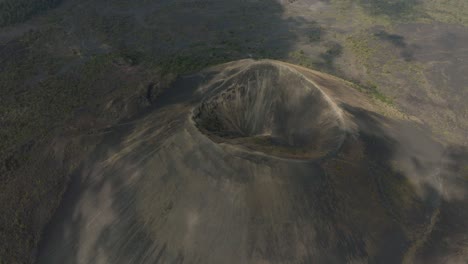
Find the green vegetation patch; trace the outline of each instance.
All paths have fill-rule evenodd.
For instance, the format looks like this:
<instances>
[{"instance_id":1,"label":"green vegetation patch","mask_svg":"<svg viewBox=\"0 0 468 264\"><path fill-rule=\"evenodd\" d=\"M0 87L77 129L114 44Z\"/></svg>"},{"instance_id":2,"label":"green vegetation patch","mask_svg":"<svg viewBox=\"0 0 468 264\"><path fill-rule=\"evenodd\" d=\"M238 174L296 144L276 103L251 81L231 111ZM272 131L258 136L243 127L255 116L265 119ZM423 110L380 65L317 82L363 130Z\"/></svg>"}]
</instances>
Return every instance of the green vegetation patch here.
<instances>
[{"instance_id":1,"label":"green vegetation patch","mask_svg":"<svg viewBox=\"0 0 468 264\"><path fill-rule=\"evenodd\" d=\"M365 93L378 100L389 105L393 105L394 103L392 98L390 98L381 92L378 88L376 84L370 83L366 85L360 84L357 83L359 82L352 82L352 87L360 91L361 92Z\"/></svg>"},{"instance_id":2,"label":"green vegetation patch","mask_svg":"<svg viewBox=\"0 0 468 264\"><path fill-rule=\"evenodd\" d=\"M441 21L439 22L454 24L460 24L468 26L468 1L464 0L427 0L423 2L425 12L430 18L430 20Z\"/></svg>"},{"instance_id":3,"label":"green vegetation patch","mask_svg":"<svg viewBox=\"0 0 468 264\"><path fill-rule=\"evenodd\" d=\"M359 3L365 7L371 14L378 15L386 15L392 17L401 17L409 15L413 12L418 4L418 0L360 0Z\"/></svg>"},{"instance_id":4,"label":"green vegetation patch","mask_svg":"<svg viewBox=\"0 0 468 264\"><path fill-rule=\"evenodd\" d=\"M17 23L23 22L29 19L33 16L40 13L57 6L63 1L61 0L4 0L0 2L0 27L1 27Z\"/></svg>"},{"instance_id":5,"label":"green vegetation patch","mask_svg":"<svg viewBox=\"0 0 468 264\"><path fill-rule=\"evenodd\" d=\"M297 50L289 53L289 61L295 64L300 65L307 68L314 69L334 74L336 74L335 60L342 55L343 51L343 47L338 43L334 42L326 43L326 50L319 55L318 59L307 55L303 50Z\"/></svg>"},{"instance_id":6,"label":"green vegetation patch","mask_svg":"<svg viewBox=\"0 0 468 264\"><path fill-rule=\"evenodd\" d=\"M416 0L330 0L334 8L331 10L334 10L327 15L357 27L363 28L368 28L377 25L389 26L403 22L414 21L422 17L426 16L425 11L422 7L422 1Z\"/></svg>"}]
</instances>

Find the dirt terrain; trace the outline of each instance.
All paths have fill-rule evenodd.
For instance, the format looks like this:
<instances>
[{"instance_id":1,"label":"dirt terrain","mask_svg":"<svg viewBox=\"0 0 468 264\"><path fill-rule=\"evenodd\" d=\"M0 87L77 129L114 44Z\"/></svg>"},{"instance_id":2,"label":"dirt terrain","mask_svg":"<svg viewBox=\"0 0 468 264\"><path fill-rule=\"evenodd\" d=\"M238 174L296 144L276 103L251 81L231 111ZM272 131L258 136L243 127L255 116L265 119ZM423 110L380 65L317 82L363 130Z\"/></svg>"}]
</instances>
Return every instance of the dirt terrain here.
<instances>
[{"instance_id":1,"label":"dirt terrain","mask_svg":"<svg viewBox=\"0 0 468 264\"><path fill-rule=\"evenodd\" d=\"M256 194L257 188L248 183L236 187L243 200L230 204L240 209L238 219L214 208L213 212L251 229L244 231L255 238L241 236L240 226L221 229L222 220L204 228L228 237L227 230L238 230L237 246L253 245L249 254L230 253L234 264L244 260L284 263L290 257L297 263L308 263L313 260L381 263L384 256L395 263L466 263L466 238L468 162L467 44L468 38L468 2L464 0L385 1L381 0L157 0L108 0L18 1L2 0L0 15L0 243L0 263L34 263L37 255L41 261L50 261L45 255L65 233L70 235L70 244L63 243L63 255L50 257L60 262L68 255L74 261L107 262L93 257L102 254L109 262L124 256L124 250L115 254L114 246L129 249L113 234L107 238L100 231L81 241L93 241L99 235L107 246L99 254L83 247L80 254L66 245L91 247L92 242L80 242L73 230L60 233L59 225L71 225L71 217L81 226L94 223L86 213L81 221L70 212L82 210L82 198L97 186L83 178L87 172L98 181L109 182L115 173L115 180L102 199L110 204L87 209L90 214L99 207L123 206L115 192L116 185L131 184L133 189L124 191L144 209L170 215L173 206L176 220L183 210L172 199L165 204L138 200L177 198L175 186L185 186L194 193L197 187L187 184L187 174L171 169L148 149L133 153L127 143L154 137L155 145L172 144L180 153L158 150L170 162L181 162L181 171L207 166L198 175L214 170L215 166L225 166L217 182L201 176L199 184L208 182L202 191L215 192L214 184L225 184L224 176L242 175L264 187ZM167 239L169 232L189 234L183 230L161 233L153 227L176 228L155 222L156 214L133 213L115 229L117 233L135 222L144 237L142 249L150 260L157 261L150 249L161 252L160 262L203 259L216 263L218 256L208 256L208 249L195 246L182 250L181 241ZM152 183L147 175L127 181L124 165L144 153L158 165L153 170L161 170ZM201 71L207 67L249 58L284 61L267 70L260 70L258 79L248 65L241 71L239 64L258 65L250 61L237 62ZM162 188L158 178L165 169L168 175L180 175L180 179L169 177L163 198L136 198L136 193L144 195L146 188ZM233 74L224 70L232 66L240 75L232 79L242 88L233 88L230 81L215 83ZM306 227L318 234L298 237L298 226ZM210 203L187 195L179 199L193 200L192 207ZM276 241L266 233L281 234L282 241L273 246L264 241ZM284 84L290 82L301 86L293 96ZM382 252L378 241L384 241L396 246ZM394 222L378 228L384 214ZM271 179L256 179L257 175L271 171ZM230 160L230 155L249 160L253 164ZM187 136L196 138L198 143L183 145ZM323 198L327 209L317 209L315 203ZM323 226L311 219L313 214L326 222ZM305 179L305 174L315 175L315 184ZM343 182L348 172L356 182ZM283 76L282 66L295 73ZM180 155L191 151L184 164ZM353 170L356 158L364 161ZM112 208L118 216L125 209ZM285 181L282 175L298 175ZM109 161L113 154L120 165ZM213 236L212 246L222 238ZM311 191L296 188L310 185ZM233 250L228 244L221 252ZM271 219L281 222L264 224ZM245 165L250 169L235 171Z\"/></svg>"}]
</instances>

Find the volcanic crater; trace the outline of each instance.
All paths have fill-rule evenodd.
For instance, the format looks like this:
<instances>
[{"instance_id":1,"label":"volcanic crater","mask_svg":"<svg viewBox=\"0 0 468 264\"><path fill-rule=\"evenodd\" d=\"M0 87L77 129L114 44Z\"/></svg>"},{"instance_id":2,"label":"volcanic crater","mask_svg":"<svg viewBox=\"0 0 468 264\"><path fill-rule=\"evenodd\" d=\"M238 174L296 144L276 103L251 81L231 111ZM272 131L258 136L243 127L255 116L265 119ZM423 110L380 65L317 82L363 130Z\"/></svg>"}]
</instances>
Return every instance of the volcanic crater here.
<instances>
[{"instance_id":1,"label":"volcanic crater","mask_svg":"<svg viewBox=\"0 0 468 264\"><path fill-rule=\"evenodd\" d=\"M216 83L209 88L209 93L194 111L193 119L200 130L214 141L238 146L270 155L284 158L307 159L321 158L335 151L341 146L346 134L343 117L342 110L315 84L296 71L288 67L270 62L260 62L243 70L220 83Z\"/></svg>"}]
</instances>

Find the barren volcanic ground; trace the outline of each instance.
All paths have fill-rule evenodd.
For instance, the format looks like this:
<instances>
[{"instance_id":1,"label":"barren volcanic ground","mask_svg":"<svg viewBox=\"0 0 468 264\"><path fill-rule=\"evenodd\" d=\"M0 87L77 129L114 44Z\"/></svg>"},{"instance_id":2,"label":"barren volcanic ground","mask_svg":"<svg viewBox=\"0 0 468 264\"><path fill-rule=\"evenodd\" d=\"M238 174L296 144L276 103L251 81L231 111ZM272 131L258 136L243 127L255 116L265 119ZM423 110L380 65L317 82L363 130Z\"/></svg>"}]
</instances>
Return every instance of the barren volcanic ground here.
<instances>
[{"instance_id":1,"label":"barren volcanic ground","mask_svg":"<svg viewBox=\"0 0 468 264\"><path fill-rule=\"evenodd\" d=\"M241 60L209 68L198 73L179 78L156 101L153 107L144 113L109 130L92 153L73 175L60 207L45 231L38 252L38 263L345 263L465 263L468 251L466 236L467 228L466 182L456 173L466 154L441 146L415 119L352 88L351 84L329 75L278 61L264 60Z\"/></svg>"}]
</instances>

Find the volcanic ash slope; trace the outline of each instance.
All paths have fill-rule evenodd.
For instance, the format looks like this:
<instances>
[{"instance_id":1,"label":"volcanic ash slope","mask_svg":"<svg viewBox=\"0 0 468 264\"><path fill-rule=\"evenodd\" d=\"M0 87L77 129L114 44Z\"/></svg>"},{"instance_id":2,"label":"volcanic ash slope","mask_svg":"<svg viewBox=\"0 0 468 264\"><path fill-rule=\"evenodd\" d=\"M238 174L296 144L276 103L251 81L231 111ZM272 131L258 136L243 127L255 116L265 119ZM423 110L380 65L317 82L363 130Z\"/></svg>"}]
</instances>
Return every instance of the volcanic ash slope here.
<instances>
[{"instance_id":1,"label":"volcanic ash slope","mask_svg":"<svg viewBox=\"0 0 468 264\"><path fill-rule=\"evenodd\" d=\"M105 138L97 152L84 163L73 177L61 207L45 233L39 253L39 263L343 263L383 263L416 262L424 244L432 229L441 200L445 199L438 173L441 167L442 147L408 117L391 107L372 99L350 87L349 83L334 77L277 61L242 60L214 67L180 79L156 100L154 109L117 129Z\"/></svg>"}]
</instances>

